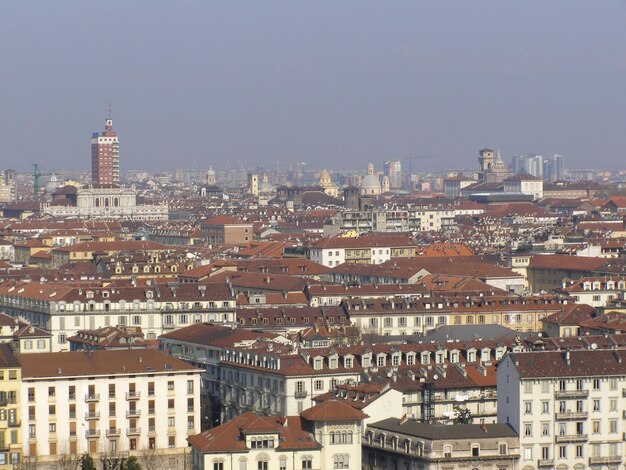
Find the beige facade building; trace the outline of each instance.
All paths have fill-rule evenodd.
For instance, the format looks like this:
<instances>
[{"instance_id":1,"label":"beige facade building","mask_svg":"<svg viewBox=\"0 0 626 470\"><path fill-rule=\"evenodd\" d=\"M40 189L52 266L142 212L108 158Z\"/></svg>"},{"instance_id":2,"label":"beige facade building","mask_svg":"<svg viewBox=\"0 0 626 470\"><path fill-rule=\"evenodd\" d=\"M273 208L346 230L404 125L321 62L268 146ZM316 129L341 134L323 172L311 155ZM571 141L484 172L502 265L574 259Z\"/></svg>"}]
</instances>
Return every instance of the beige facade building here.
<instances>
[{"instance_id":1,"label":"beige facade building","mask_svg":"<svg viewBox=\"0 0 626 470\"><path fill-rule=\"evenodd\" d=\"M626 431L624 416L626 403L626 358L623 350L600 350L592 345L589 350L527 352L510 354L503 359L497 370L498 398L498 423L508 424L520 435L520 466L521 470L550 469L622 469L626 452L624 438Z\"/></svg>"},{"instance_id":2,"label":"beige facade building","mask_svg":"<svg viewBox=\"0 0 626 470\"><path fill-rule=\"evenodd\" d=\"M199 415L200 370L160 352L152 350L119 350L112 351L24 354L16 356L22 367L22 384L19 398L22 418L21 435L25 458L36 461L41 468L88 452L97 460L104 458L118 459L130 455L137 455L140 460L159 459L158 468L168 469L182 468L187 455L187 437L200 430Z\"/></svg>"}]
</instances>

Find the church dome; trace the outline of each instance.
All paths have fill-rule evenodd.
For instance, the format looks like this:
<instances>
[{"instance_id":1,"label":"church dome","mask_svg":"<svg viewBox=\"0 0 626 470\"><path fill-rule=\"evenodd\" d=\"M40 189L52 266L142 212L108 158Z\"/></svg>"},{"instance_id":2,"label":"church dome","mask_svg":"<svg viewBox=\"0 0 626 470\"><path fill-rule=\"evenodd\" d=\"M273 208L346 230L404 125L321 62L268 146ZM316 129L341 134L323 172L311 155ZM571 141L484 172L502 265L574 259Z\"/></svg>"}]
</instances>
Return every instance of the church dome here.
<instances>
[{"instance_id":1,"label":"church dome","mask_svg":"<svg viewBox=\"0 0 626 470\"><path fill-rule=\"evenodd\" d=\"M374 169L373 164L369 163L367 169L367 175L363 178L360 186L361 194L364 195L380 195L381 191L381 184L379 179L374 173Z\"/></svg>"}]
</instances>

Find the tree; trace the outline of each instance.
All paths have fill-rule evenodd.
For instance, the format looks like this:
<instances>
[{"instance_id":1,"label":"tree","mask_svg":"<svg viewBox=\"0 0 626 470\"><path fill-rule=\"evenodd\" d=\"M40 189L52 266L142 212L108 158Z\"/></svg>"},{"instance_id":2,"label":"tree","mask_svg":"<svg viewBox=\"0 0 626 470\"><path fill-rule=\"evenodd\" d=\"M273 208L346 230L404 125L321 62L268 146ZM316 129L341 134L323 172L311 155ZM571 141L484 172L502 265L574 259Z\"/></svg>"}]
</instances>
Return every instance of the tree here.
<instances>
[{"instance_id":1,"label":"tree","mask_svg":"<svg viewBox=\"0 0 626 470\"><path fill-rule=\"evenodd\" d=\"M124 470L141 470L141 466L138 461L137 457L133 456L130 456L126 461L124 466Z\"/></svg>"},{"instance_id":2,"label":"tree","mask_svg":"<svg viewBox=\"0 0 626 470\"><path fill-rule=\"evenodd\" d=\"M58 468L61 470L78 470L81 466L82 458L76 455L67 453L69 454L63 454L58 457L57 462Z\"/></svg>"},{"instance_id":3,"label":"tree","mask_svg":"<svg viewBox=\"0 0 626 470\"><path fill-rule=\"evenodd\" d=\"M473 417L469 409L461 407L455 404L453 408L454 416L453 420L454 424L471 424L473 420Z\"/></svg>"},{"instance_id":4,"label":"tree","mask_svg":"<svg viewBox=\"0 0 626 470\"><path fill-rule=\"evenodd\" d=\"M154 448L146 448L140 451L140 459L143 470L161 470L164 466L164 457L161 451Z\"/></svg>"},{"instance_id":5,"label":"tree","mask_svg":"<svg viewBox=\"0 0 626 470\"><path fill-rule=\"evenodd\" d=\"M87 453L86 453L81 456L80 461L80 469L83 470L96 470L96 466L92 457L92 456Z\"/></svg>"}]
</instances>

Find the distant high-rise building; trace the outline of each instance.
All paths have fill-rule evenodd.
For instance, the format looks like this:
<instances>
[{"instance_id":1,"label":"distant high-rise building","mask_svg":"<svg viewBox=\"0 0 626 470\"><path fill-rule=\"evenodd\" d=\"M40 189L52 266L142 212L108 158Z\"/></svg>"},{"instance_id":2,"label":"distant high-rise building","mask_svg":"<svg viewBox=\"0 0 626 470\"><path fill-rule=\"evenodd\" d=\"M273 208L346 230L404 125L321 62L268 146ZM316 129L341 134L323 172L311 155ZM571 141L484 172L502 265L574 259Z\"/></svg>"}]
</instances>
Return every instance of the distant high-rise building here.
<instances>
[{"instance_id":1,"label":"distant high-rise building","mask_svg":"<svg viewBox=\"0 0 626 470\"><path fill-rule=\"evenodd\" d=\"M564 166L563 161L563 156L556 154L552 158L552 174L553 180L563 180L565 176Z\"/></svg>"},{"instance_id":2,"label":"distant high-rise building","mask_svg":"<svg viewBox=\"0 0 626 470\"><path fill-rule=\"evenodd\" d=\"M92 150L92 183L103 185L119 184L119 141L116 132L113 131L112 124L112 119L109 117L105 122L105 129L103 133L99 134L96 132L92 134L91 144Z\"/></svg>"},{"instance_id":3,"label":"distant high-rise building","mask_svg":"<svg viewBox=\"0 0 626 470\"><path fill-rule=\"evenodd\" d=\"M389 188L393 190L394 189L401 189L402 185L402 180L401 161L397 160L391 160L384 163L384 175L389 178Z\"/></svg>"},{"instance_id":4,"label":"distant high-rise building","mask_svg":"<svg viewBox=\"0 0 626 470\"><path fill-rule=\"evenodd\" d=\"M533 176L541 178L547 181L561 180L564 176L563 159L562 155L554 155L553 157L545 158L540 155L528 154L530 155L518 155L513 158L513 172L516 174L529 174Z\"/></svg>"}]
</instances>

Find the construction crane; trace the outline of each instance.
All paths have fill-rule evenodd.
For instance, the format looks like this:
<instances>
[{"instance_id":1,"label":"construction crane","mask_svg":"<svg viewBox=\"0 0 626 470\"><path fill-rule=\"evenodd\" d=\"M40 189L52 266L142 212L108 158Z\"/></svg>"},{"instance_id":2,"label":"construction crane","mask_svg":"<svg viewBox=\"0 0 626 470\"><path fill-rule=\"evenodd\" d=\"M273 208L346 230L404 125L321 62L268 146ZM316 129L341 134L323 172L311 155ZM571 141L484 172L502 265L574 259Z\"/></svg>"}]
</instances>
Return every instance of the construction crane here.
<instances>
[{"instance_id":1,"label":"construction crane","mask_svg":"<svg viewBox=\"0 0 626 470\"><path fill-rule=\"evenodd\" d=\"M32 164L34 168L33 175L33 189L34 199L36 202L39 198L39 181L41 174L37 163Z\"/></svg>"},{"instance_id":2,"label":"construction crane","mask_svg":"<svg viewBox=\"0 0 626 470\"><path fill-rule=\"evenodd\" d=\"M33 163L33 192L34 200L38 200L40 193L40 183L41 177L56 176L55 172L49 173L42 173L37 163Z\"/></svg>"}]
</instances>

